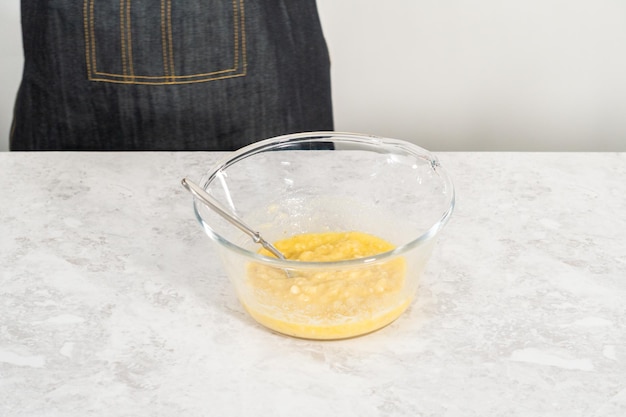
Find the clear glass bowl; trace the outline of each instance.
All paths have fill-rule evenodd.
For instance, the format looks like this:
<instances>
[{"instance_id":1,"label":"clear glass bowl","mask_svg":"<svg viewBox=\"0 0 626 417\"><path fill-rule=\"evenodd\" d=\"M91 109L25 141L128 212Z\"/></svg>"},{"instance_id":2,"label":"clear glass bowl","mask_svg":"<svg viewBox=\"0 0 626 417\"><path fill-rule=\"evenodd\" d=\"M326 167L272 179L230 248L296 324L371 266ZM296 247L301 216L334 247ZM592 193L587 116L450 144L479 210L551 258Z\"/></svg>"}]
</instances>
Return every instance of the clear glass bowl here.
<instances>
[{"instance_id":1,"label":"clear glass bowl","mask_svg":"<svg viewBox=\"0 0 626 417\"><path fill-rule=\"evenodd\" d=\"M394 245L394 249L371 256L330 262L314 262L279 259L259 253L260 245L198 201L194 200L195 213L203 228L216 244L226 272L234 286L240 302L255 320L267 327L283 334L310 339L340 339L368 333L387 325L401 315L416 296L419 281L437 237L451 216L455 200L453 183L434 155L414 144L397 140L349 133L329 132L309 132L282 136L260 141L230 154L204 176L200 184L211 195L271 242L304 233L361 232L381 238Z\"/></svg>"}]
</instances>

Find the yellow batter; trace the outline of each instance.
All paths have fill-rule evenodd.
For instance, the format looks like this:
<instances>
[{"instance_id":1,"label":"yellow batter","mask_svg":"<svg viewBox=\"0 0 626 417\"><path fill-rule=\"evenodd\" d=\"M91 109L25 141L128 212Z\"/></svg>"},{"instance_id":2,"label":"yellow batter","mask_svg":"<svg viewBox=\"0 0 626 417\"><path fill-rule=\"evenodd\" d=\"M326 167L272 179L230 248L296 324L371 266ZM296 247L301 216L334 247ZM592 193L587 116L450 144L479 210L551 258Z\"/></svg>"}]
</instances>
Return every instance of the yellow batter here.
<instances>
[{"instance_id":1,"label":"yellow batter","mask_svg":"<svg viewBox=\"0 0 626 417\"><path fill-rule=\"evenodd\" d=\"M355 336L376 330L395 320L409 305L411 297L403 292L405 273L405 262L403 258L397 258L390 261L362 265L343 269L337 268L299 269L287 275L284 270L252 262L248 268L247 284L256 302L245 305L252 317L262 324L279 332L299 337L317 339L337 339ZM337 261L367 257L391 250L395 247L385 240L361 232L330 232L297 235L287 239L275 242L275 246L290 260L325 262ZM263 250L264 255L272 256Z\"/></svg>"}]
</instances>

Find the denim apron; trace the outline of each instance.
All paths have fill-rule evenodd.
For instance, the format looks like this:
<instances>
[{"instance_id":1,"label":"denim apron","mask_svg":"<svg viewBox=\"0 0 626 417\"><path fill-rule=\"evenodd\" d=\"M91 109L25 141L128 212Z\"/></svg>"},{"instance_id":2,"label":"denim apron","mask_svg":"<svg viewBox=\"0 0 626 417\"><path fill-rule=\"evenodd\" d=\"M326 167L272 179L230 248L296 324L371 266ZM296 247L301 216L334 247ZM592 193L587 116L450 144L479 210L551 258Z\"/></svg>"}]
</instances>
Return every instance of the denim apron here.
<instances>
[{"instance_id":1,"label":"denim apron","mask_svg":"<svg viewBox=\"0 0 626 417\"><path fill-rule=\"evenodd\" d=\"M328 53L314 0L22 0L21 5L25 62L22 82L17 96L10 142L11 150L231 150L268 137L301 131L333 130Z\"/></svg>"}]
</instances>

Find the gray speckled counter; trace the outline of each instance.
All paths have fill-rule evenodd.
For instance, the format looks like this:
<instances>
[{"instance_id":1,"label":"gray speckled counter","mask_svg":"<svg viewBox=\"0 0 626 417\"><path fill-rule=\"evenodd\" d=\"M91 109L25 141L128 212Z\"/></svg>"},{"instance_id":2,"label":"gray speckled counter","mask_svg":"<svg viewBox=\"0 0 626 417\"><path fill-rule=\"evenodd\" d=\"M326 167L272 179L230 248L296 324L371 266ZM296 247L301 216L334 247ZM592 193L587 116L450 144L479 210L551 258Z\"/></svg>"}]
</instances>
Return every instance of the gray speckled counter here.
<instances>
[{"instance_id":1,"label":"gray speckled counter","mask_svg":"<svg viewBox=\"0 0 626 417\"><path fill-rule=\"evenodd\" d=\"M194 219L190 196L179 184L184 175L198 179L221 156L216 153L0 153L0 416L480 416L563 416L622 417L626 415L626 154L586 153L438 153L455 180L458 207L438 243L421 284L420 294L409 310L392 325L364 337L334 342L305 341L274 334L250 320L238 303L210 242Z\"/></svg>"}]
</instances>

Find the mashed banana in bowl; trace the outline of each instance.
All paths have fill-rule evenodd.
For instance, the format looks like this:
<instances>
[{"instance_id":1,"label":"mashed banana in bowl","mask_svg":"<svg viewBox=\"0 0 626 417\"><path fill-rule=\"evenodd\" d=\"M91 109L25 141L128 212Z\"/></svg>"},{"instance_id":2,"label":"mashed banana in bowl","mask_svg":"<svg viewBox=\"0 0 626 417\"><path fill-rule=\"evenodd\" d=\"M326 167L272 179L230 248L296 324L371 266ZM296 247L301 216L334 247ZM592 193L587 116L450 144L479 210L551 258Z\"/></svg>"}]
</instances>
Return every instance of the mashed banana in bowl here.
<instances>
[{"instance_id":1,"label":"mashed banana in bowl","mask_svg":"<svg viewBox=\"0 0 626 417\"><path fill-rule=\"evenodd\" d=\"M405 281L406 267L404 258L395 258L387 261L365 264L361 267L348 269L332 268L298 269L289 275L282 269L253 262L248 265L246 285L252 293L256 304L248 303L244 305L252 317L260 323L278 332L298 337L316 339L339 339L365 334L385 326L400 316L410 303L411 297L405 295L403 291ZM275 242L274 246L284 254L287 259L308 262L333 262L368 257L392 250L394 245L378 237L359 232L327 232L301 234Z\"/></svg>"}]
</instances>

